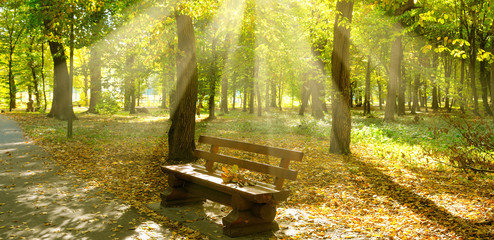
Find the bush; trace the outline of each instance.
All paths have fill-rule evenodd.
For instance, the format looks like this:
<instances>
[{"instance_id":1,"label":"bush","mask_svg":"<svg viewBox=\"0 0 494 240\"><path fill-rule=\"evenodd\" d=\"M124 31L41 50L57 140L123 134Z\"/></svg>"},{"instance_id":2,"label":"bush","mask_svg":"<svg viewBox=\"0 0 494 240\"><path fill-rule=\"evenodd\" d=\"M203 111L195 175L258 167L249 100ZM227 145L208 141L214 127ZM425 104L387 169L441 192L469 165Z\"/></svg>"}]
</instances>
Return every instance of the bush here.
<instances>
[{"instance_id":1,"label":"bush","mask_svg":"<svg viewBox=\"0 0 494 240\"><path fill-rule=\"evenodd\" d=\"M120 107L115 93L109 92L103 92L100 102L95 107L97 112L103 114L108 114L112 115L119 111Z\"/></svg>"},{"instance_id":2,"label":"bush","mask_svg":"<svg viewBox=\"0 0 494 240\"><path fill-rule=\"evenodd\" d=\"M455 144L449 148L448 155L451 163L467 171L482 172L494 172L494 129L485 121L479 118L471 120L463 118L456 119L450 118L446 118L450 128L445 128L440 131L447 132L452 130L456 130L460 139L460 143Z\"/></svg>"}]
</instances>

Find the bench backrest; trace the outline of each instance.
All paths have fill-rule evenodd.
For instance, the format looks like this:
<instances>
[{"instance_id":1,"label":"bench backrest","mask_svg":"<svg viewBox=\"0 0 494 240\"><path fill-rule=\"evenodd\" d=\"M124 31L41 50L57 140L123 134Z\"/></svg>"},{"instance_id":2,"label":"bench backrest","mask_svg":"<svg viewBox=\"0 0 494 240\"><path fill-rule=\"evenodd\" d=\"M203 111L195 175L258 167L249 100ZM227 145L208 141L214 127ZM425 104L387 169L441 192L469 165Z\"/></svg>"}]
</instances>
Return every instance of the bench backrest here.
<instances>
[{"instance_id":1,"label":"bench backrest","mask_svg":"<svg viewBox=\"0 0 494 240\"><path fill-rule=\"evenodd\" d=\"M282 190L284 179L296 180L297 172L289 169L290 161L301 161L303 157L303 153L302 152L279 148L260 145L216 137L200 136L198 142L211 145L210 151L196 150L195 155L206 160L206 169L211 172L213 171L214 162L233 165L237 165L238 167L274 176L275 179L273 184L277 190ZM220 147L229 148L276 157L280 158L279 166L274 166L266 164L247 160L225 155L219 154L218 153Z\"/></svg>"}]
</instances>

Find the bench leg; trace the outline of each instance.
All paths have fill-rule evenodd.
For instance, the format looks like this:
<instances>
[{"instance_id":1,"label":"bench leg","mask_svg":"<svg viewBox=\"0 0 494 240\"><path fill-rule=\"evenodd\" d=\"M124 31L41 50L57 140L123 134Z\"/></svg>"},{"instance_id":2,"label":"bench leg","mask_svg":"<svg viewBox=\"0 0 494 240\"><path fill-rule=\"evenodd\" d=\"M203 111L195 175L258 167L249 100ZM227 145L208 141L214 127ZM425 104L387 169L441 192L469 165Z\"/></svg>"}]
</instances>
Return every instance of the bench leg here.
<instances>
[{"instance_id":1,"label":"bench leg","mask_svg":"<svg viewBox=\"0 0 494 240\"><path fill-rule=\"evenodd\" d=\"M260 204L254 203L248 203L240 201L237 197L233 197L232 201L234 208L227 216L222 219L223 225L223 233L228 236L233 237L246 235L254 233L279 230L279 226L274 219L276 215L276 205L273 203Z\"/></svg>"},{"instance_id":2,"label":"bench leg","mask_svg":"<svg viewBox=\"0 0 494 240\"><path fill-rule=\"evenodd\" d=\"M164 192L160 194L161 198L161 206L166 207L180 205L193 204L205 201L205 199L197 196L189 192L183 187L185 183L170 173L168 180L169 186Z\"/></svg>"}]
</instances>

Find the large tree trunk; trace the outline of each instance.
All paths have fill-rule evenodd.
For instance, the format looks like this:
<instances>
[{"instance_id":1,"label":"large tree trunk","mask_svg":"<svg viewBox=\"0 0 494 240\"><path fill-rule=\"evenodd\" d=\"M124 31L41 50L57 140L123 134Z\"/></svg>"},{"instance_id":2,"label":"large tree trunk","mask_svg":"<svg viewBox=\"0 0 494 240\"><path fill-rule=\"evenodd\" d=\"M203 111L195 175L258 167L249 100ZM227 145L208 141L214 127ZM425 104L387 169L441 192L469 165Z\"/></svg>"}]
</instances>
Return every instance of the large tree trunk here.
<instances>
[{"instance_id":1,"label":"large tree trunk","mask_svg":"<svg viewBox=\"0 0 494 240\"><path fill-rule=\"evenodd\" d=\"M384 121L392 121L395 119L394 115L396 111L396 102L399 80L401 73L401 66L402 44L401 40L403 37L399 36L395 38L392 46L390 63L389 76L388 89L386 101ZM396 29L399 29L399 24L397 24Z\"/></svg>"},{"instance_id":2,"label":"large tree trunk","mask_svg":"<svg viewBox=\"0 0 494 240\"><path fill-rule=\"evenodd\" d=\"M50 111L47 117L52 117L61 120L67 120L69 116L68 114L72 114L73 119L75 119L75 115L72 109L68 109L71 104L72 89L69 89L69 76L67 67L66 56L62 44L58 42L49 41L50 50L52 57L54 65L54 82L53 97L52 106Z\"/></svg>"},{"instance_id":3,"label":"large tree trunk","mask_svg":"<svg viewBox=\"0 0 494 240\"><path fill-rule=\"evenodd\" d=\"M332 58L332 75L334 91L335 91L332 107L332 122L330 146L329 152L333 153L342 154L350 154L351 119L350 108L349 104L350 98L350 65L350 54L349 50L350 46L350 26L346 24L351 24L353 12L353 1L338 1L337 6L337 13L334 26L334 34ZM342 20L345 24L341 24Z\"/></svg>"},{"instance_id":4,"label":"large tree trunk","mask_svg":"<svg viewBox=\"0 0 494 240\"><path fill-rule=\"evenodd\" d=\"M171 119L172 122L168 134L169 152L168 159L173 162L189 162L197 159L194 155L195 145L194 137L195 131L195 115L198 87L198 71L197 67L195 35L191 17L186 15L176 15L178 42L177 67L176 108L172 110Z\"/></svg>"},{"instance_id":5,"label":"large tree trunk","mask_svg":"<svg viewBox=\"0 0 494 240\"><path fill-rule=\"evenodd\" d=\"M102 76L101 68L102 66L101 55L99 51L96 46L92 46L90 49L89 70L90 74L90 99L88 113L97 113L96 105L100 102L101 98L102 90L102 80L101 82Z\"/></svg>"},{"instance_id":6,"label":"large tree trunk","mask_svg":"<svg viewBox=\"0 0 494 240\"><path fill-rule=\"evenodd\" d=\"M320 85L317 78L314 76L312 76L310 87L311 94L312 98L311 107L312 112L312 116L317 119L321 119L324 118L323 107L322 109L321 92Z\"/></svg>"},{"instance_id":7,"label":"large tree trunk","mask_svg":"<svg viewBox=\"0 0 494 240\"><path fill-rule=\"evenodd\" d=\"M370 53L368 56L367 68L366 72L365 85L365 91L363 107L364 111L363 112L364 116L366 115L370 115L371 111L370 103L370 99L371 89L370 90L371 70L372 65L371 63L372 59Z\"/></svg>"},{"instance_id":8,"label":"large tree trunk","mask_svg":"<svg viewBox=\"0 0 494 240\"><path fill-rule=\"evenodd\" d=\"M401 75L401 61L403 56L402 41L402 36L400 32L399 34L395 39L392 46L390 60L388 91L386 103L384 121L393 121L394 117L397 107L396 103L398 91ZM396 9L394 14L397 16L401 16L406 12L414 8L414 0L409 0L403 3L400 7ZM401 31L402 25L400 22L396 22L394 27L394 31L397 32Z\"/></svg>"},{"instance_id":9,"label":"large tree trunk","mask_svg":"<svg viewBox=\"0 0 494 240\"><path fill-rule=\"evenodd\" d=\"M474 114L479 115L478 98L478 96L476 84L476 63L477 59L476 38L476 15L474 11L472 11L472 17L473 21L468 38L471 45L470 48L470 63L469 68L471 89L472 91L474 110L473 108Z\"/></svg>"}]
</instances>

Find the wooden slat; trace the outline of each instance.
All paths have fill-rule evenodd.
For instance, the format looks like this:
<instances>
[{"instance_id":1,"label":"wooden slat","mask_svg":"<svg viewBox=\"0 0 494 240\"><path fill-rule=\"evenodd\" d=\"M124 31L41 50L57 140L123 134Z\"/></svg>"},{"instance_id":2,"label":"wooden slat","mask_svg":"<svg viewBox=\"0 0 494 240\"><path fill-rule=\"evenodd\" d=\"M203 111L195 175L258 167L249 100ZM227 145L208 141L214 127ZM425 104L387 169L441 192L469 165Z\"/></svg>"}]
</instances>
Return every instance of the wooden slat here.
<instances>
[{"instance_id":1,"label":"wooden slat","mask_svg":"<svg viewBox=\"0 0 494 240\"><path fill-rule=\"evenodd\" d=\"M205 166L208 171L211 172L213 171L214 161L213 161L206 159L206 163ZM210 152L215 154L218 153L219 149L219 147L214 145L211 145Z\"/></svg>"},{"instance_id":2,"label":"wooden slat","mask_svg":"<svg viewBox=\"0 0 494 240\"><path fill-rule=\"evenodd\" d=\"M301 161L303 157L303 153L299 151L290 150L281 148L271 147L238 141L228 139L206 136L200 136L198 142L203 143L210 144L222 147L226 147L256 153L283 158L288 160Z\"/></svg>"},{"instance_id":3,"label":"wooden slat","mask_svg":"<svg viewBox=\"0 0 494 240\"><path fill-rule=\"evenodd\" d=\"M268 202L273 200L278 201L282 201L286 200L289 194L289 190L276 190L272 188L272 185L258 182L253 186L247 185L243 187L236 187L235 184L223 184L220 171L215 171L213 175L207 171L204 166L189 164L183 164L181 165L176 165L162 166L162 170L167 173L173 174L177 177L186 181L193 183L219 191L232 195L237 194L248 199L259 203Z\"/></svg>"},{"instance_id":4,"label":"wooden slat","mask_svg":"<svg viewBox=\"0 0 494 240\"><path fill-rule=\"evenodd\" d=\"M216 154L209 152L201 150L195 150L195 156L201 158L211 161L227 164L233 165L237 165L238 167L258 172L272 175L279 178L292 180L296 180L297 172L293 170L283 168L262 163L255 162L223 155L219 154Z\"/></svg>"},{"instance_id":5,"label":"wooden slat","mask_svg":"<svg viewBox=\"0 0 494 240\"><path fill-rule=\"evenodd\" d=\"M284 180L283 178L276 177L274 181L274 185L276 186L276 189L281 189L283 188ZM283 168L288 169L290 161L291 160L283 159L283 157L280 161L280 163L279 167Z\"/></svg>"}]
</instances>

